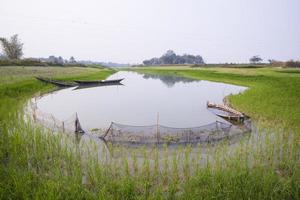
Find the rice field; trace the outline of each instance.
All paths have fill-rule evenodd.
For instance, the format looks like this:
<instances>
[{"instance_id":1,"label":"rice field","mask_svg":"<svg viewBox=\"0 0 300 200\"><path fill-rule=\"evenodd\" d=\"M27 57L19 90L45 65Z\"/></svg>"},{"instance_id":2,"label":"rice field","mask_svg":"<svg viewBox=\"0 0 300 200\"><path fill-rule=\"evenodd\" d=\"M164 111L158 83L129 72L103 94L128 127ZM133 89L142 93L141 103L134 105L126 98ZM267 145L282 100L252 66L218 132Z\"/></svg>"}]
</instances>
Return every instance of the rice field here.
<instances>
[{"instance_id":1,"label":"rice field","mask_svg":"<svg viewBox=\"0 0 300 200\"><path fill-rule=\"evenodd\" d=\"M51 69L29 68L14 68L0 68L1 77L0 82L0 133L0 199L7 199L300 199L300 189L299 144L298 107L293 107L298 99L299 75L278 72L272 69L259 69L251 75L245 75L248 69L242 73L227 71L223 69L212 69L198 70L188 69L172 71L163 69L143 70L149 73L169 73L188 77L233 83L247 86L251 88L244 94L228 97L231 103L257 120L259 125L252 134L234 141L229 140L216 144L201 144L194 146L185 145L172 148L165 146L159 148L153 147L148 148L142 147L129 148L121 145L117 146L109 143L100 147L98 142L86 136L61 134L48 131L32 122L24 121L23 107L27 100L39 91L44 92L54 88L38 82L32 78L38 74L33 70L49 70L49 75L65 80L71 80L75 78L103 78L114 72L108 70L84 69L74 72L72 68L68 69L55 68ZM11 70L17 70L15 77L11 75ZM25 76L19 78L17 74L25 74L29 73ZM284 105L278 109L277 101ZM260 70L266 70L265 76L261 74ZM274 98L265 98L270 94ZM261 105L253 102L259 100ZM32 70L27 73L22 70ZM63 75L60 70L66 70Z\"/></svg>"}]
</instances>

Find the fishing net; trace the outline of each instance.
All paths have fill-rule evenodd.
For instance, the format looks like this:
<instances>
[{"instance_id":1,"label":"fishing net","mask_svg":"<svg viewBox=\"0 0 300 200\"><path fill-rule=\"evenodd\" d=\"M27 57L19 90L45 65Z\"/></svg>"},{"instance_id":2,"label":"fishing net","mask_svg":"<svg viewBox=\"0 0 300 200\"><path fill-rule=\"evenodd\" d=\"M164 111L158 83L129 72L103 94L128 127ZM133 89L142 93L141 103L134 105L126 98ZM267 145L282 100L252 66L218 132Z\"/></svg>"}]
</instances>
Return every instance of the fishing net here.
<instances>
[{"instance_id":1,"label":"fishing net","mask_svg":"<svg viewBox=\"0 0 300 200\"><path fill-rule=\"evenodd\" d=\"M51 114L44 112L39 109L35 103L31 103L29 109L28 109L31 116L31 119L36 123L41 125L45 128L53 132L70 133L80 132L84 132L82 128L81 127L79 120L76 113L75 113L67 118L68 119L62 120L58 119Z\"/></svg>"},{"instance_id":2,"label":"fishing net","mask_svg":"<svg viewBox=\"0 0 300 200\"><path fill-rule=\"evenodd\" d=\"M188 143L192 143L211 142L220 140L226 138L230 137L230 132L232 125L227 123L217 121L207 125L197 127L185 128L177 128L169 127L161 125L143 126L133 126L116 123L113 122L108 130L104 136L105 140L118 143L132 143L143 144L152 143L157 144L164 143L173 144Z\"/></svg>"},{"instance_id":3,"label":"fishing net","mask_svg":"<svg viewBox=\"0 0 300 200\"><path fill-rule=\"evenodd\" d=\"M231 124L218 121L209 124L197 127L181 128L177 128L160 125L140 126L125 125L123 124L112 122L107 130L99 129L99 133L92 133L97 135L106 141L116 143L139 144L165 144L163 143L172 144L197 143L211 142L218 141L248 132L251 130L251 126L242 125L242 128ZM84 130L81 126L77 114L74 114L67 119L63 120L60 120L56 118L51 114L43 112L37 108L36 104L32 104L31 110L32 118L35 122L40 124L53 132L70 133L70 134L77 133L88 133L93 131L91 130Z\"/></svg>"}]
</instances>

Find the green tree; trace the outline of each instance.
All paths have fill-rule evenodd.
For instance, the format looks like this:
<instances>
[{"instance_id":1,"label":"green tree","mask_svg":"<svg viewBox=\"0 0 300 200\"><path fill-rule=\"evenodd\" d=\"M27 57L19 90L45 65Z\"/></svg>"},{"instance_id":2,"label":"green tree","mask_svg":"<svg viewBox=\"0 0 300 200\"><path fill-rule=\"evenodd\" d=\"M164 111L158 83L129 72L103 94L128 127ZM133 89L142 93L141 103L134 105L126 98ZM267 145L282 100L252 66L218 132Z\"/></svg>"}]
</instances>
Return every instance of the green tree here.
<instances>
[{"instance_id":1,"label":"green tree","mask_svg":"<svg viewBox=\"0 0 300 200\"><path fill-rule=\"evenodd\" d=\"M20 42L17 34L14 35L10 37L12 38L8 39L5 38L1 37L0 36L0 40L2 47L5 58L6 57L9 59L19 59L22 57L23 53L23 43Z\"/></svg>"},{"instance_id":2,"label":"green tree","mask_svg":"<svg viewBox=\"0 0 300 200\"><path fill-rule=\"evenodd\" d=\"M263 60L259 55L255 55L257 56L254 56L249 59L250 63L255 64L259 63Z\"/></svg>"}]
</instances>

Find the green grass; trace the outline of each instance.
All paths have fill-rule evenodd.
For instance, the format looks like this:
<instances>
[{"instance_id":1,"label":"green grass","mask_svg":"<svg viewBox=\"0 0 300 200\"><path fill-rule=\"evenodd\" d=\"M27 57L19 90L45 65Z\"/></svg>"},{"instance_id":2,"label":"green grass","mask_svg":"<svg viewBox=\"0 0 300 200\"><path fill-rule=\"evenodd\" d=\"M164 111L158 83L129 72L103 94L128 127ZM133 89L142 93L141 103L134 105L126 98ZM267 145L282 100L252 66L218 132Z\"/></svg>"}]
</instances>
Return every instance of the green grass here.
<instances>
[{"instance_id":1,"label":"green grass","mask_svg":"<svg viewBox=\"0 0 300 200\"><path fill-rule=\"evenodd\" d=\"M108 69L102 70L97 69L93 68L71 67L10 67L0 67L0 121L5 120L10 113L15 112L22 108L24 103L33 95L38 92L45 92L55 88L53 85L43 83L35 79L34 77L37 76L51 77L59 80L70 81L77 79L102 79L113 73L113 71Z\"/></svg>"},{"instance_id":2,"label":"green grass","mask_svg":"<svg viewBox=\"0 0 300 200\"><path fill-rule=\"evenodd\" d=\"M37 92L45 92L54 88L33 79L33 75L49 75L58 79L70 81L74 79L103 78L112 73L112 71L80 68L16 68L0 68L1 77L0 86L1 107L0 142L0 199L300 199L300 190L299 149L298 134L288 131L269 132L264 129L232 145L230 141L225 141L221 144L201 146L194 148L188 146L175 149L163 148L135 148L117 147L108 144L109 153L105 148L100 149L93 140L86 143L77 141L75 137L47 132L33 124L24 121L21 110L25 102ZM251 112L247 109L252 105L243 106L242 102L245 95L254 100L275 102L264 98L263 90L277 91L271 88L284 83L286 89L279 94L289 100L285 105L295 101L295 92L284 92L295 86L291 83L287 85L287 77L298 80L298 76L293 73L281 73L268 69L247 69L240 71L233 69L185 69L167 70L147 69L147 73L154 73L173 74L195 78L227 82L249 86L251 89L244 94L230 97L231 102L244 111L247 111L257 119L265 119L268 125L279 122L293 130L298 131L295 119L284 113L284 119L279 120L269 107L263 108L265 112L256 111L257 107L254 103ZM102 159L97 159L97 154L102 152ZM286 118L294 121L287 123ZM283 109L277 112L285 113ZM250 95L260 95L255 97Z\"/></svg>"},{"instance_id":3,"label":"green grass","mask_svg":"<svg viewBox=\"0 0 300 200\"><path fill-rule=\"evenodd\" d=\"M269 127L277 126L281 126L281 128L286 128L294 132L300 133L300 108L299 104L300 94L300 70L290 69L258 68L203 68L199 69L183 68L170 69L153 67L149 68L146 67L141 69L134 69L137 71L145 73L168 74L202 80L216 81L245 86L251 88L242 94L231 96L229 98L230 104L236 108L246 113L259 122Z\"/></svg>"}]
</instances>

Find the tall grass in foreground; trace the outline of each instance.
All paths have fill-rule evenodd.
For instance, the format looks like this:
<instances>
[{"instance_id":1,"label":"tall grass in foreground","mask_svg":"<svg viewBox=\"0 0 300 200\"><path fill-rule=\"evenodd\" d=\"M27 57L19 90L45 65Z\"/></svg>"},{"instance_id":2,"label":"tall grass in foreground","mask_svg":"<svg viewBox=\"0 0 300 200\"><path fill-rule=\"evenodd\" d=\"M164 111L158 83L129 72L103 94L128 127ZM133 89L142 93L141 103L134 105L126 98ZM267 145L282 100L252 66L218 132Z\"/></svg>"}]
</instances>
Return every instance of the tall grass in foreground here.
<instances>
[{"instance_id":1,"label":"tall grass in foreground","mask_svg":"<svg viewBox=\"0 0 300 200\"><path fill-rule=\"evenodd\" d=\"M179 73L198 78L205 77L222 81L230 81L237 84L244 83L252 87L260 86L244 95L233 96L233 103L241 103L241 108L252 110L253 115L265 117L272 120L281 116L283 127L290 127L287 132L284 128L274 133L260 131L233 144L230 140L217 145L181 146L177 148L170 148L166 146L161 148L129 148L111 145L104 146L98 141L90 140L87 136L78 137L48 132L24 122L21 114L14 114L22 108L24 102L36 92L51 88L29 78L20 79L20 74L24 74L25 69L19 69L12 75L4 76L0 85L0 199L151 199L300 199L299 133L298 128L299 112L297 105L299 93L299 78L287 77L284 73L272 72L272 78L265 79L268 74L263 71L258 75L247 76L195 71ZM102 72L85 75L86 79L92 75L98 78ZM54 69L50 69L46 73L52 74ZM27 76L33 76L33 72L28 72ZM5 70L7 74L11 73L10 69ZM295 135L290 130L295 130Z\"/></svg>"},{"instance_id":2,"label":"tall grass in foreground","mask_svg":"<svg viewBox=\"0 0 300 200\"><path fill-rule=\"evenodd\" d=\"M173 148L167 146L159 147L143 147L129 148L125 146L117 146L110 144L106 146L100 141L84 136L78 138L73 135L51 133L23 121L14 116L13 124L2 124L1 131L1 171L0 178L7 181L1 183L0 191L1 199L128 199L223 199L227 198L234 199L299 199L299 191L300 179L298 143L293 134L285 132L280 134L272 133L264 133L260 131L233 144L229 140L219 144L205 144L194 146L180 146Z\"/></svg>"}]
</instances>

